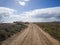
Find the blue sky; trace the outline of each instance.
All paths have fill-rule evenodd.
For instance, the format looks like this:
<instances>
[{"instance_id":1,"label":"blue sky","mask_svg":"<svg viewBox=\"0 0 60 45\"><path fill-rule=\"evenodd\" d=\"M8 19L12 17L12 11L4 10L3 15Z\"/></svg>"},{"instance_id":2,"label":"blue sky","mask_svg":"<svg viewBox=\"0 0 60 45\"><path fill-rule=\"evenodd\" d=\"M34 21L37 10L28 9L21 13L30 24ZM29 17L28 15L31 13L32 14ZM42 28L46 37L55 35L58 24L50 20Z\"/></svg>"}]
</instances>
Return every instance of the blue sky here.
<instances>
[{"instance_id":1,"label":"blue sky","mask_svg":"<svg viewBox=\"0 0 60 45\"><path fill-rule=\"evenodd\" d=\"M23 6L19 4L17 4L17 1L21 1L19 0L0 0L0 7L6 7L18 10L18 11L22 12L31 10L43 8L55 7L60 6L60 0L32 0L28 1L26 5L24 6Z\"/></svg>"},{"instance_id":2,"label":"blue sky","mask_svg":"<svg viewBox=\"0 0 60 45\"><path fill-rule=\"evenodd\" d=\"M60 0L0 0L0 22L5 22L6 21L6 22L12 22L12 21L20 21L20 20L23 20L23 21L40 21L40 22L44 22L44 21L60 21L60 14L59 11L60 11ZM56 12L53 14L53 12ZM35 11L37 12L35 13ZM44 12L43 14L42 12ZM52 15L54 15L53 17ZM7 20L10 20L10 21ZM42 10L40 11L40 10ZM36 14L36 13L38 13ZM3 14L1 15L1 14ZM52 18L54 18L52 19ZM39 13L38 12L39 12ZM51 13L51 14L50 14ZM5 14L5 15L4 15ZM8 15L8 16L7 15ZM46 15L46 16L45 16ZM8 18L9 17L9 18ZM24 20L25 19L25 20Z\"/></svg>"}]
</instances>

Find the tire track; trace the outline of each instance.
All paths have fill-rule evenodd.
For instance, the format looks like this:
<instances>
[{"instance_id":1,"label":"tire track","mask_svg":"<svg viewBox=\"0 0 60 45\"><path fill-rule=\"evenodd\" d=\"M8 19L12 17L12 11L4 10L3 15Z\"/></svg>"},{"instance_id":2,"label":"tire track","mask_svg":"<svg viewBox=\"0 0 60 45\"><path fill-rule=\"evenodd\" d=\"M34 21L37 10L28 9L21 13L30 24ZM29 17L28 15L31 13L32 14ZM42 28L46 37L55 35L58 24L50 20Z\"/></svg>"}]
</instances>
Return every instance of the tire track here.
<instances>
[{"instance_id":1,"label":"tire track","mask_svg":"<svg viewBox=\"0 0 60 45\"><path fill-rule=\"evenodd\" d=\"M43 44L44 45L60 45L60 43L49 35L36 25L34 23L36 30L37 30L40 37Z\"/></svg>"},{"instance_id":2,"label":"tire track","mask_svg":"<svg viewBox=\"0 0 60 45\"><path fill-rule=\"evenodd\" d=\"M41 31L39 28L35 27L39 36L41 40L42 45L53 45L51 43L48 39Z\"/></svg>"},{"instance_id":3,"label":"tire track","mask_svg":"<svg viewBox=\"0 0 60 45\"><path fill-rule=\"evenodd\" d=\"M51 35L46 34L43 30L36 25L34 24L29 24L28 28L21 32L21 34L14 38L12 38L14 39L7 44L8 45L60 45L60 43L56 40L55 40L51 37L49 36ZM5 43L4 45L6 45Z\"/></svg>"},{"instance_id":4,"label":"tire track","mask_svg":"<svg viewBox=\"0 0 60 45\"><path fill-rule=\"evenodd\" d=\"M32 34L31 36L32 32L31 32L33 29L32 24L27 35L24 39L20 45L32 45L32 39L31 41L32 38Z\"/></svg>"}]
</instances>

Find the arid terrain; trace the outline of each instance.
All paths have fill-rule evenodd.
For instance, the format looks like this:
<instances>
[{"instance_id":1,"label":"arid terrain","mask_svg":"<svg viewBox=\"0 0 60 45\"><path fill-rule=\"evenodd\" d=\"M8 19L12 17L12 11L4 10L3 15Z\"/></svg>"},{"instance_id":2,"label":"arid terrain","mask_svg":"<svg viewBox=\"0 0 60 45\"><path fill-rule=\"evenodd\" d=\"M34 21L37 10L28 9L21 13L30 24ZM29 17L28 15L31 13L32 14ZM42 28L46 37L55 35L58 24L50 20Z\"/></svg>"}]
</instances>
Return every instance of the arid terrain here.
<instances>
[{"instance_id":1,"label":"arid terrain","mask_svg":"<svg viewBox=\"0 0 60 45\"><path fill-rule=\"evenodd\" d=\"M19 34L14 37L12 37L12 39L2 43L2 45L60 45L59 41L58 41L52 37L47 33L45 32L39 27L35 24L29 24L27 29L23 30L21 33L17 33Z\"/></svg>"}]
</instances>

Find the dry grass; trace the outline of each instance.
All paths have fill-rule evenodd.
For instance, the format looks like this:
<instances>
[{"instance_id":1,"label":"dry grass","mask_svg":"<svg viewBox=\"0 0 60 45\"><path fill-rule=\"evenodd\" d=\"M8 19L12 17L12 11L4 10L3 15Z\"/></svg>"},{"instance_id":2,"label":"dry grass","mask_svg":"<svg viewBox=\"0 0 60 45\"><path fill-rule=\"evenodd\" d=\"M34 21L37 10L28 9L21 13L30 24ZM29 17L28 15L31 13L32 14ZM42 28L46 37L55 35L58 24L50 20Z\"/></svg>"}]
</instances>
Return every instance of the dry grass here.
<instances>
[{"instance_id":1,"label":"dry grass","mask_svg":"<svg viewBox=\"0 0 60 45\"><path fill-rule=\"evenodd\" d=\"M47 22L43 23L35 23L43 29L43 30L47 32L56 39L60 41L60 23L58 22L50 22L46 23Z\"/></svg>"},{"instance_id":2,"label":"dry grass","mask_svg":"<svg viewBox=\"0 0 60 45\"><path fill-rule=\"evenodd\" d=\"M22 24L15 24L11 23L13 24L7 23L0 23L0 42L4 41L5 40L18 32L19 32L23 29L27 27L26 25Z\"/></svg>"}]
</instances>

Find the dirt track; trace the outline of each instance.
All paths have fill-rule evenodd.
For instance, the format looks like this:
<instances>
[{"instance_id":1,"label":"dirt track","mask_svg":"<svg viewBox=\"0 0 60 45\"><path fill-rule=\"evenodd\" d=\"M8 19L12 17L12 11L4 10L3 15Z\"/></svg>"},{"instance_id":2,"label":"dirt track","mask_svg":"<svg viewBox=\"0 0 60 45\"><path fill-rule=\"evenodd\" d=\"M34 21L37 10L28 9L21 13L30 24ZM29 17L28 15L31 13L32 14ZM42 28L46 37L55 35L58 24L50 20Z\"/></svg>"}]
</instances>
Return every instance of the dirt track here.
<instances>
[{"instance_id":1,"label":"dirt track","mask_svg":"<svg viewBox=\"0 0 60 45\"><path fill-rule=\"evenodd\" d=\"M10 39L10 43L9 41L6 43L1 44L3 45L60 45L58 41L54 39L48 34L46 33L40 28L36 25L34 24L29 24L29 27L23 31L18 35L11 40Z\"/></svg>"}]
</instances>

